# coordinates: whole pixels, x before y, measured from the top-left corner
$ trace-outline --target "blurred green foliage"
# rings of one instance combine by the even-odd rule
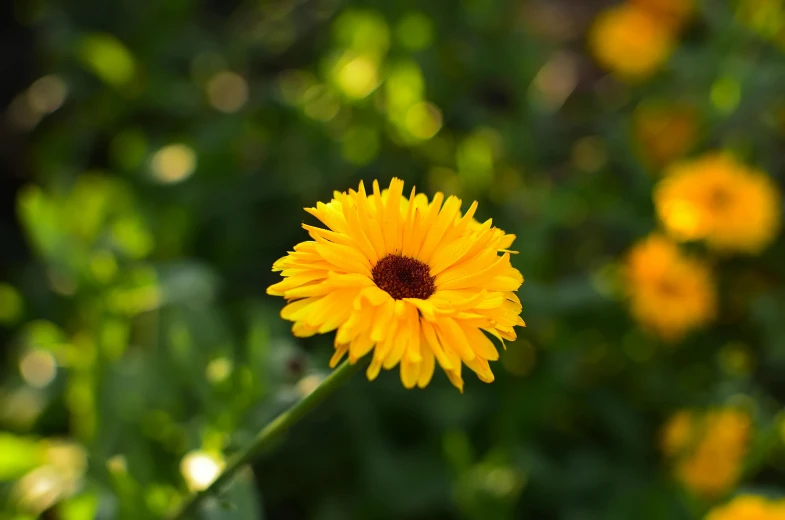
[[[6,339],[0,371],[0,519],[161,519],[183,496],[217,471],[224,459],[323,377],[332,351],[332,336],[295,340],[277,315],[283,303],[263,293],[277,278],[269,266],[305,236],[303,207],[365,181],[398,177],[428,193],[442,191],[480,202],[478,217],[517,235],[515,264],[527,280],[520,292],[527,327],[502,355],[492,386],[470,378],[462,396],[440,375],[423,391],[405,391],[392,371],[370,384],[358,376],[203,509],[203,518],[337,519],[699,519],[711,504],[676,483],[659,449],[660,427],[677,409],[732,405],[748,411],[754,424],[741,487],[778,496],[785,490],[785,423],[781,410],[785,392],[785,239],[778,240],[760,256],[718,260],[721,312],[715,324],[671,346],[642,330],[627,316],[618,265],[630,245],[657,227],[650,191],[664,163],[695,151],[728,147],[769,173],[782,188],[785,68],[785,8],[779,0],[705,0],[698,4],[667,64],[648,80],[629,84],[599,70],[586,50],[586,30],[605,2],[560,0],[362,1],[320,0],[117,2],[40,0],[16,2],[16,18],[34,32],[36,76],[6,109],[8,124],[27,140],[25,186],[16,195],[16,214],[29,250],[9,256],[0,285],[0,322]],[[652,122],[646,107],[687,107],[686,121]]]

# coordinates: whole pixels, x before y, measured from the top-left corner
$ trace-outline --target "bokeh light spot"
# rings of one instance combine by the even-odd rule
[[[231,375],[233,368],[233,364],[231,360],[225,357],[220,357],[210,361],[207,365],[205,370],[205,374],[207,378],[211,383],[216,384],[222,383]]]
[[[197,160],[196,155],[192,148],[184,144],[170,144],[157,151],[153,156],[151,162],[151,168],[154,177],[161,182],[168,183],[176,183],[184,180],[192,175],[196,167]]]
[[[4,391],[0,388],[0,401],[3,405],[0,408],[0,420],[3,424],[12,429],[17,429],[21,431],[27,431],[31,428],[42,412],[45,406],[49,405],[49,400],[42,395],[42,391],[25,386],[19,386],[12,391]],[[5,459],[0,455],[0,477],[4,468]],[[0,453],[4,455],[7,453],[0,449]],[[2,437],[0,434],[0,443],[2,443]]]
[[[440,129],[442,125],[442,114],[438,107],[431,103],[425,102],[421,102],[415,104],[409,108],[405,120],[406,130],[414,137],[418,139],[425,140],[432,138]]]
[[[30,385],[37,388],[43,388],[50,384],[55,377],[57,369],[57,363],[51,352],[38,349],[26,352],[20,360],[19,365],[20,373],[26,382]]]
[[[133,56],[123,43],[113,36],[108,34],[93,34],[85,37],[80,41],[78,54],[84,64],[104,82],[113,86],[123,86],[132,80],[137,70]]]
[[[48,75],[40,78],[33,83],[29,88],[27,94],[29,105],[35,110],[41,114],[48,114],[57,110],[64,102],[68,93],[68,86],[59,76],[53,75]]]
[[[36,514],[46,510],[54,504],[63,492],[64,484],[56,469],[47,465],[33,470],[18,481],[13,491],[16,507],[24,511]]]
[[[127,465],[127,461],[126,457],[120,454],[116,454],[108,459],[106,463],[107,470],[111,473],[116,475],[121,474],[125,474],[128,470]]]
[[[82,488],[84,475],[87,465],[87,459],[85,449],[80,445],[69,442],[46,440],[41,443],[44,464],[29,472],[16,483],[11,492],[11,499],[19,509],[36,515],[49,508],[58,501],[76,493]]]
[[[529,94],[533,102],[547,112],[553,112],[561,108],[564,103],[577,86],[578,78],[578,59],[569,53],[559,52],[549,59],[537,74],[529,90]]]
[[[207,85],[207,93],[210,104],[216,109],[225,113],[232,113],[237,111],[245,105],[248,99],[248,85],[245,79],[241,76],[233,72],[224,71],[217,74],[210,79]]]
[[[42,115],[30,105],[29,95],[19,94],[12,100],[7,109],[6,114],[12,126],[23,131],[28,131],[34,128],[40,122]]]
[[[378,67],[374,60],[367,56],[346,57],[337,62],[335,74],[336,82],[338,86],[344,94],[352,98],[361,99],[366,97],[377,88],[379,84]]]
[[[222,459],[213,454],[198,450],[190,452],[182,459],[180,467],[181,472],[190,490],[195,491],[202,490],[208,487],[220,473],[224,465]]]

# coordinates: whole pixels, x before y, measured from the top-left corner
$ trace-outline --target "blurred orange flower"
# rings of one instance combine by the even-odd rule
[[[781,501],[773,501],[761,496],[753,495],[739,495],[726,504],[714,508],[706,515],[706,520],[785,520],[785,502]]]
[[[731,408],[724,408],[703,413],[690,411],[680,411],[673,415],[662,430],[662,448],[666,456],[673,460],[675,477],[684,485],[695,493],[707,497],[716,497],[731,489],[738,480],[747,450],[751,426],[750,418],[745,412]]]
[[[678,240],[704,239],[715,250],[734,251],[752,254],[759,253],[772,242],[780,227],[780,195],[776,187],[766,174],[743,164],[726,154],[712,153],[697,159],[678,163],[669,169],[654,191],[654,200],[658,216],[670,234]]]
[[[643,80],[654,74],[670,56],[674,45],[672,33],[667,26],[649,12],[634,4],[623,4],[606,9],[596,18],[588,36],[588,43],[591,51],[600,65],[616,75],[626,80]]]
[[[659,234],[653,234],[633,247],[627,258],[625,271],[630,308],[635,319],[645,327],[650,329],[666,340],[675,341],[691,330],[701,326],[713,319],[716,311],[716,294],[712,273],[709,267],[698,259],[684,255],[676,244]]]
[[[634,112],[632,124],[633,136],[644,159],[655,167],[660,168],[676,159],[681,157],[691,150],[698,138],[700,121],[697,112],[694,107],[683,104],[645,103],[639,105]]]
[[[629,0],[633,3],[655,16],[674,30],[679,29],[689,18],[695,9],[694,0]]]

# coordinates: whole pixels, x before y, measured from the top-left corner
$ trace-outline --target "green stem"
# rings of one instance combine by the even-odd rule
[[[208,487],[189,496],[171,518],[171,520],[183,520],[195,512],[197,507],[203,499],[214,494],[226,484],[241,468],[250,463],[257,454],[269,445],[274,439],[287,430],[314,408],[355,373],[361,363],[351,364],[345,361],[327,377],[310,393],[278,416],[258,433],[249,445],[231,457],[223,471]]]

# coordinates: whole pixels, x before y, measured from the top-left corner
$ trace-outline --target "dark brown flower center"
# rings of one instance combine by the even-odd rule
[[[397,300],[408,298],[428,299],[435,291],[434,278],[430,276],[430,267],[422,262],[413,258],[395,255],[388,255],[377,262],[372,271],[373,280],[376,285]]]
[[[658,288],[661,294],[666,297],[672,298],[676,298],[681,297],[682,291],[679,285],[670,280],[663,280],[659,282]]]
[[[709,203],[710,208],[715,211],[721,211],[726,210],[732,199],[732,194],[728,190],[721,187],[716,187],[710,192]]]

